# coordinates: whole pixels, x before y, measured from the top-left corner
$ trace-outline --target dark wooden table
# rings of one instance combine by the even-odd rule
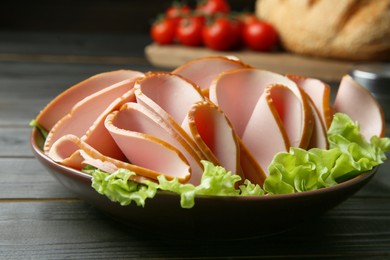
[[[390,259],[390,162],[382,165],[371,182],[355,195],[323,216],[297,226],[283,233],[272,236],[228,241],[214,241],[199,239],[168,239],[157,235],[140,234],[115,222],[85,202],[80,200],[49,175],[32,155],[29,142],[30,128],[27,123],[36,116],[40,109],[59,93],[79,81],[100,72],[124,68],[146,71],[155,69],[144,59],[143,48],[150,41],[146,35],[95,35],[22,33],[0,32],[0,259],[203,259],[246,259],[263,258],[286,259],[293,258]]]

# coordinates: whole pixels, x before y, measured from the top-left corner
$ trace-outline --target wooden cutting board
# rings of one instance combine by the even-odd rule
[[[325,81],[332,82],[340,81],[341,77],[349,72],[355,63],[343,61],[322,59],[304,56],[283,52],[264,53],[247,50],[232,52],[221,52],[213,51],[209,49],[201,47],[189,47],[178,45],[170,45],[162,46],[155,44],[151,44],[145,47],[145,54],[149,62],[154,66],[166,69],[173,69],[193,59],[208,56],[235,56],[239,58],[244,62],[260,69],[268,70],[282,74],[294,74],[321,79]]]

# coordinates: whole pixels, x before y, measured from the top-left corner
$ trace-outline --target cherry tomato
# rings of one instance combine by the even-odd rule
[[[190,14],[191,10],[191,8],[187,5],[174,2],[170,7],[166,9],[165,13],[166,17],[173,19],[177,24],[177,26],[178,26],[182,18],[183,17]]]
[[[196,8],[197,11],[206,15],[212,15],[218,13],[229,13],[230,11],[230,6],[226,0],[200,0],[197,5]]]
[[[245,25],[243,31],[243,39],[246,46],[253,50],[260,51],[268,51],[272,49],[276,44],[278,40],[278,36],[277,32],[274,27],[270,24],[263,21],[257,20],[259,21],[253,21]]]
[[[203,36],[204,44],[208,47],[215,50],[231,50],[238,47],[241,42],[242,28],[242,24],[239,20],[230,19],[225,16],[219,16],[221,17],[216,17],[214,21],[209,25],[205,26],[203,30]]]
[[[203,16],[197,15],[193,15],[182,19],[180,22],[179,26],[177,28],[176,36],[179,42],[184,45],[191,46],[198,46],[203,44],[203,39],[202,32],[205,22],[205,17]]]
[[[191,12],[191,8],[187,5],[178,3],[175,3],[170,6],[170,7],[166,9],[165,13],[167,17],[172,18],[181,17],[190,13]]]
[[[162,18],[157,20],[151,27],[150,33],[153,40],[155,42],[161,45],[171,44],[175,41],[176,31],[177,25],[174,19],[173,19],[165,17]]]
[[[245,24],[249,24],[253,22],[258,21],[258,19],[254,13],[249,13],[249,12],[247,13],[243,13],[238,15],[237,18]]]

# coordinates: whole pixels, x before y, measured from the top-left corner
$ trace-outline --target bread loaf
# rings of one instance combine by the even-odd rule
[[[256,5],[256,13],[259,18],[267,21],[274,25],[279,32],[281,43],[287,50],[297,53],[329,58],[334,58],[358,61],[390,60],[390,0],[257,0]]]

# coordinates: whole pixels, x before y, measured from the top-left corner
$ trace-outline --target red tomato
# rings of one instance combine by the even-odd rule
[[[188,6],[184,4],[174,4],[168,8],[165,12],[166,16],[172,18],[181,17],[190,13],[191,12],[191,8]]]
[[[258,21],[258,19],[254,13],[241,13],[243,14],[239,14],[237,18],[245,24],[249,24],[253,22]]]
[[[171,19],[176,23],[176,27],[178,27],[180,23],[180,22],[183,18],[191,13],[191,9],[188,5],[178,2],[174,2],[170,7],[165,10],[165,16]],[[175,40],[177,40],[177,36],[176,35]]]
[[[179,26],[177,28],[176,36],[179,42],[184,45],[191,46],[198,46],[203,44],[203,39],[202,32],[205,22],[205,18],[204,16],[194,15],[195,16],[190,16],[182,19],[180,22]]]
[[[232,20],[225,16],[221,16],[216,18],[212,24],[204,27],[203,32],[203,36],[204,44],[208,47],[215,50],[231,50],[238,47],[241,43],[242,27],[242,23],[237,20]]]
[[[277,32],[272,25],[263,21],[258,20],[245,25],[243,31],[243,38],[245,45],[254,50],[259,51],[268,51],[272,49],[276,44],[278,40],[278,36]]]
[[[218,13],[229,13],[230,11],[230,7],[227,1],[225,0],[200,0],[197,5],[196,8],[196,10],[206,15],[210,15]]]
[[[155,42],[161,45],[170,44],[174,42],[176,34],[176,29],[177,25],[174,19],[164,17],[164,18],[158,20],[151,26],[151,30],[150,33],[153,40]]]

